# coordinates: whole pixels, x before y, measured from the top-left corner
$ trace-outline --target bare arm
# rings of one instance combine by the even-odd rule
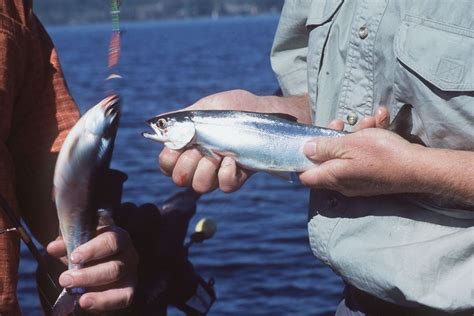
[[[474,202],[474,152],[428,148],[408,142],[392,132],[381,129],[368,128],[347,136],[330,140],[322,138],[313,140],[306,145],[305,152],[309,158],[321,164],[301,174],[300,179],[306,185],[311,187],[332,189],[340,192],[348,196],[367,196],[396,193],[423,193],[437,196],[448,201],[473,206]]]
[[[412,167],[414,182],[418,184],[417,188],[414,188],[415,192],[417,189],[422,193],[433,194],[450,201],[452,201],[474,207],[474,152],[440,149],[428,148],[417,146],[413,153],[418,157]]]

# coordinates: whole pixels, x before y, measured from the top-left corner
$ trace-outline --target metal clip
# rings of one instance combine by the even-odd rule
[[[17,231],[17,228],[15,227],[11,228],[9,228],[0,230],[0,235],[5,233],[13,231]]]

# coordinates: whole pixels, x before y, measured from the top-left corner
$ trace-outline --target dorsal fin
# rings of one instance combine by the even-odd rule
[[[265,114],[277,117],[281,119],[287,120],[293,122],[297,122],[297,118],[291,115],[284,113],[263,113]]]
[[[421,139],[417,136],[412,134],[413,127],[413,123],[412,110],[413,106],[409,104],[404,104],[401,108],[392,122],[388,128],[391,131],[399,135],[405,139],[413,143],[417,143],[423,145],[425,145]]]

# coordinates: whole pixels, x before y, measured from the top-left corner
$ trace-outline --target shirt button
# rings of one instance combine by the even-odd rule
[[[337,198],[333,197],[330,197],[328,200],[328,206],[329,208],[333,208],[337,206],[338,203]]]
[[[353,126],[357,123],[358,119],[358,117],[357,113],[353,112],[350,112],[347,116],[347,121],[349,125]]]
[[[364,25],[360,27],[358,32],[359,36],[361,39],[365,39],[368,35],[368,29],[366,25]]]

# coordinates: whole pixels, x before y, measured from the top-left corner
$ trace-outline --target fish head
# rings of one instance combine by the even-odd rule
[[[95,135],[101,137],[109,138],[114,136],[118,127],[118,124],[120,116],[120,99],[117,95],[113,95],[104,99],[87,112],[85,119],[84,126],[85,130],[90,133]]]
[[[179,112],[175,112],[160,115],[147,121],[147,123],[153,130],[156,134],[143,133],[143,137],[163,143],[167,147],[174,150],[179,150],[191,144],[195,136],[196,131],[191,112],[183,111]]]

